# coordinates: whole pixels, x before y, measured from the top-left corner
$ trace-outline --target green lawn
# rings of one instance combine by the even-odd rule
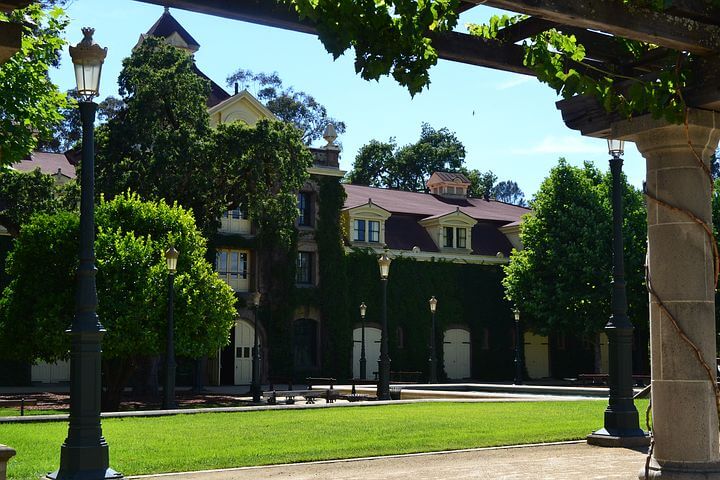
[[[127,475],[307,461],[478,447],[580,439],[601,426],[606,403],[599,401],[578,402],[474,403],[428,403],[344,408],[199,414],[149,418],[105,419],[103,423],[105,437],[110,445],[111,466]],[[67,433],[66,422],[32,424],[0,424],[0,442],[11,446],[19,452],[9,465],[8,479],[32,479],[57,468],[59,460],[59,448]],[[647,401],[637,404],[643,420]]]

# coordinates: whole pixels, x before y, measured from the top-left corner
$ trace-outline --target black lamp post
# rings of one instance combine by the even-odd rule
[[[378,258],[382,288],[382,302],[381,347],[379,362],[379,373],[377,391],[377,398],[380,400],[390,400],[390,390],[389,386],[390,374],[390,361],[388,349],[387,312],[387,285],[391,260],[386,251]]]
[[[513,310],[515,325],[515,361],[514,359],[515,367],[515,374],[514,385],[520,385],[523,383],[523,370],[521,350],[522,344],[522,338],[520,326],[520,311],[516,306]]]
[[[163,401],[162,408],[166,410],[176,408],[175,393],[175,381],[176,365],[174,347],[174,281],[179,253],[173,246],[170,246],[165,253],[168,271],[168,304],[167,321],[166,344],[165,373],[165,379],[163,391]]]
[[[261,293],[257,291],[253,294],[254,316],[254,338],[252,364],[252,378],[251,391],[254,404],[255,403],[259,403],[261,395],[260,378],[260,366],[258,328],[258,313],[261,300]]]
[[[69,333],[71,337],[70,368],[70,409],[68,435],[61,447],[60,468],[47,476],[52,479],[75,480],[117,479],[123,476],[109,467],[109,447],[102,434],[100,414],[101,410],[101,341],[105,330],[96,314],[97,298],[95,278],[96,272],[94,250],[95,225],[94,218],[94,122],[97,105],[91,100],[99,94],[99,84],[102,65],[108,50],[99,46],[92,39],[94,28],[82,28],[84,39],[76,46],[69,49],[75,69],[83,134],[82,149],[80,235],[80,245],[75,314]]]
[[[361,348],[359,364],[360,372],[360,378],[364,380],[366,379],[366,362],[365,339],[365,324],[366,306],[363,301],[360,306],[360,312],[362,324],[361,325]]]
[[[632,356],[632,344],[633,326],[627,316],[627,304],[624,268],[624,257],[622,229],[623,219],[622,190],[622,160],[624,141],[608,139],[608,148],[611,156],[610,163],[612,183],[613,241],[613,275],[611,295],[611,316],[605,328],[609,344],[609,404],[604,414],[604,427],[587,437],[587,443],[606,446],[628,446],[647,445],[650,439],[639,426],[639,417],[633,401]]]
[[[437,383],[437,373],[435,345],[436,328],[435,325],[435,316],[437,305],[437,300],[433,295],[429,301],[429,305],[431,313],[431,321],[430,344],[429,369],[429,383]]]

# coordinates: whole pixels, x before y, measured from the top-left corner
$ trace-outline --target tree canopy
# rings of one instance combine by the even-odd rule
[[[0,166],[13,164],[29,154],[37,146],[37,138],[48,138],[54,126],[62,121],[61,110],[67,106],[66,98],[51,81],[48,75],[48,69],[59,61],[60,51],[65,42],[62,37],[67,21],[63,11],[57,7],[44,10],[40,4],[32,4],[25,8],[13,11],[7,14],[0,13],[0,20],[20,23],[23,27],[21,50],[0,66]]]
[[[333,123],[338,134],[344,133],[346,129],[344,122],[328,116],[326,107],[319,103],[313,96],[301,91],[296,91],[291,87],[285,87],[277,72],[271,74],[255,73],[249,70],[240,69],[227,77],[227,85],[231,86],[236,83],[247,89],[251,84],[254,88],[257,98],[265,103],[266,107],[281,120],[293,124],[303,132],[302,139],[308,145],[314,141],[322,138],[324,130],[328,123]]]
[[[427,123],[422,123],[419,141],[399,148],[394,138],[390,138],[387,142],[372,140],[360,148],[353,163],[353,167],[347,176],[349,183],[384,188],[390,188],[415,192],[427,192],[426,182],[434,172],[457,172],[465,174],[471,183],[467,196],[478,198],[489,197],[519,205],[525,206],[524,194],[519,188],[516,182],[510,181],[497,182],[497,177],[492,171],[482,172],[476,169],[469,170],[465,166],[465,147],[455,134],[445,127],[436,129]]]
[[[518,306],[531,330],[544,335],[554,332],[572,333],[593,341],[607,322],[610,314],[610,303],[612,255],[612,216],[610,200],[611,177],[609,173],[603,174],[589,163],[580,168],[571,166],[562,159],[541,185],[535,197],[530,203],[533,213],[527,216],[521,227],[520,237],[523,243],[523,251],[513,250],[509,263],[505,268],[506,277],[503,281],[508,299]],[[644,288],[644,268],[646,213],[641,193],[624,181],[624,242],[629,317],[636,324],[645,324],[647,316],[647,294]]]
[[[494,15],[484,24],[468,25],[469,35],[479,37],[478,48],[501,48],[497,55],[488,57],[489,63],[506,61],[510,56],[513,70],[527,69],[565,98],[580,95],[591,95],[609,112],[615,112],[627,117],[636,113],[648,113],[678,123],[682,121],[686,105],[682,90],[691,85],[693,78],[702,77],[717,68],[699,54],[690,52],[682,45],[673,48],[626,38],[621,35],[596,35],[594,29],[543,21],[541,30],[537,25],[518,25],[530,17],[526,15]],[[433,39],[452,30],[458,24],[460,0],[402,0],[337,2],[333,0],[283,0],[297,11],[300,17],[314,25],[326,49],[336,58],[351,48],[355,50],[355,70],[366,80],[376,80],[381,76],[390,74],[413,95],[429,85],[430,81],[428,70],[437,63],[438,55]],[[719,0],[708,0],[679,8],[680,20],[665,17],[665,25],[674,21],[673,27],[692,29],[695,18],[702,18],[705,25],[712,23],[713,7],[720,5]],[[655,0],[622,0],[617,7],[626,10],[617,14],[631,16],[630,22],[643,23],[640,17],[644,14],[647,22],[654,21],[652,14],[677,6]],[[593,5],[584,10],[589,17],[593,12]],[[458,40],[445,38],[446,43]]]
[[[30,218],[34,213],[53,213],[63,210],[71,210],[76,208],[79,197],[76,183],[72,181],[64,185],[58,185],[52,176],[41,173],[38,168],[32,172],[23,172],[8,170],[0,174],[0,225],[4,227],[11,236],[17,236],[21,228]]]
[[[225,344],[235,316],[233,291],[215,273],[206,259],[206,242],[195,226],[192,214],[177,206],[171,207],[162,202],[142,202],[137,195],[120,195],[109,201],[101,200],[96,212],[97,236],[95,242],[97,269],[98,315],[107,332],[103,341],[104,367],[108,384],[123,386],[137,356],[158,354],[164,351],[167,296],[167,269],[164,253],[170,244],[180,251],[176,275],[175,326],[176,354],[195,358],[212,353]],[[7,356],[26,361],[44,360],[49,362],[67,358],[71,339],[63,333],[71,323],[73,315],[79,227],[79,218],[76,213],[36,214],[22,229],[8,258],[7,271],[12,279],[0,297],[0,349]]]
[[[209,93],[209,83],[195,73],[192,56],[158,38],[149,37],[124,61],[119,80],[122,103],[106,124],[98,129],[97,168],[98,190],[111,197],[130,190],[147,199],[164,199],[192,209],[202,232],[208,237],[218,230],[221,213],[242,203],[247,204],[250,216],[260,224],[265,224],[268,234],[274,232],[286,239],[297,215],[296,194],[307,175],[306,170],[313,159],[301,140],[301,132],[288,123],[275,121],[261,121],[253,127],[239,124],[221,125],[216,129],[210,128],[206,104]]]

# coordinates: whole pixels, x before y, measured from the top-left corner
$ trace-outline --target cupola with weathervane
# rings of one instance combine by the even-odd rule
[[[426,184],[426,185],[431,194],[449,198],[466,198],[468,189],[471,184],[470,180],[462,173],[441,172],[434,172]]]

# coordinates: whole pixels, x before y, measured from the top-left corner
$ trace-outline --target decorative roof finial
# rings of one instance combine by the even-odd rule
[[[170,7],[166,5],[165,7],[164,5],[164,12],[165,14],[169,14],[170,13],[169,10]]]

